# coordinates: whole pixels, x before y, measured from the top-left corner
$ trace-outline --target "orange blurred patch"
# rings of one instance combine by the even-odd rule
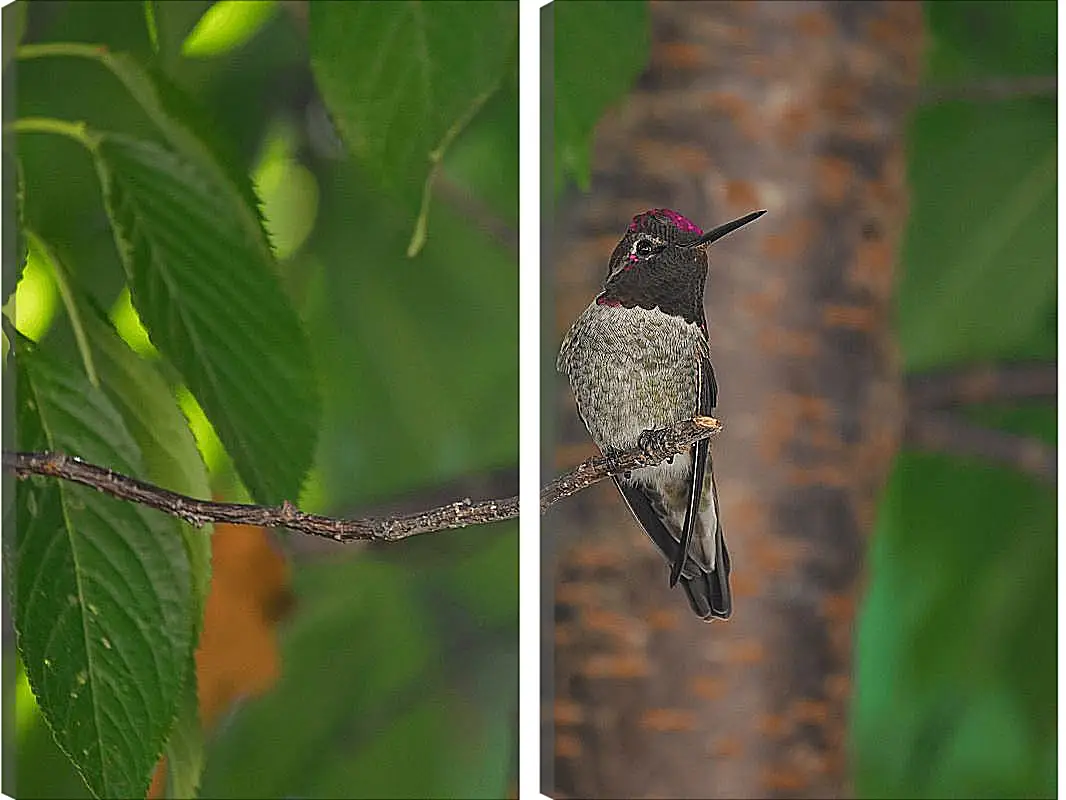
[[[640,721],[640,727],[660,732],[685,732],[695,730],[697,721],[696,713],[688,710],[663,708],[665,709],[651,709],[647,710]]]
[[[828,327],[845,328],[867,332],[874,332],[877,327],[878,316],[872,307],[864,306],[844,305],[834,304],[825,306],[822,311],[822,321]]]
[[[584,722],[584,712],[581,706],[571,701],[561,699],[557,699],[554,704],[554,721],[557,726],[573,726],[578,725]]]
[[[618,547],[609,545],[594,543],[589,543],[576,546],[572,548],[569,563],[580,568],[591,569],[616,569],[622,564],[623,559]]]
[[[734,664],[745,665],[754,665],[763,662],[765,658],[765,648],[761,641],[750,640],[736,640],[730,643],[728,650],[728,661]]]
[[[199,646],[195,654],[201,724],[209,731],[237,699],[263,694],[275,684],[280,672],[276,625],[292,607],[293,597],[289,587],[289,568],[285,559],[270,542],[268,531],[259,527],[218,524],[212,537],[212,575]],[[161,797],[165,788],[165,759],[161,759],[155,770],[148,798]]]
[[[795,22],[797,31],[803,35],[822,38],[830,36],[835,32],[836,24],[829,14],[819,10],[810,10],[797,15]]]
[[[649,612],[647,619],[648,627],[653,630],[674,630],[679,627],[681,616],[676,610],[670,609],[657,609]]]
[[[681,42],[671,42],[659,46],[656,51],[656,60],[662,68],[670,70],[697,70],[701,68],[707,58],[707,48],[693,43]]]
[[[809,248],[814,236],[814,226],[811,220],[803,218],[797,218],[788,225],[783,231],[766,235],[763,240],[763,252],[768,258],[789,261],[798,260]]]
[[[759,195],[753,183],[749,181],[734,179],[726,181],[725,188],[726,202],[731,206],[738,209],[743,208],[756,208],[761,205]]]
[[[650,667],[648,662],[644,657],[636,655],[623,656],[611,655],[599,655],[588,658],[582,665],[581,673],[590,678],[612,678],[627,679],[647,677],[650,673]]]
[[[819,196],[824,202],[834,205],[841,203],[846,199],[855,178],[855,172],[851,164],[843,159],[829,156],[819,158],[816,163],[816,184]]]
[[[557,757],[574,759],[579,758],[582,754],[582,746],[579,738],[575,736],[566,734],[557,734],[555,737],[555,753]]]

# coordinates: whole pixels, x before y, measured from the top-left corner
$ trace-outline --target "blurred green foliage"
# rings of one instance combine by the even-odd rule
[[[204,784],[206,797],[504,797],[508,791],[515,748],[517,651],[515,645],[517,541],[496,526],[473,532],[457,547],[448,548],[447,559],[418,557],[433,546],[424,545],[406,558],[375,559],[357,556],[302,571],[295,585],[302,606],[284,641],[284,673],[277,690],[238,713],[212,749]],[[505,604],[486,613],[486,597],[493,597]],[[456,587],[465,584],[476,588],[464,596]],[[256,766],[254,770],[232,768],[239,764]]]
[[[591,175],[592,131],[607,108],[623,99],[646,66],[650,40],[648,3],[644,0],[557,0],[552,4],[554,48],[554,70],[568,79],[554,83],[553,111],[554,117],[554,172],[556,193],[562,190],[568,179],[587,192]]]
[[[153,66],[189,103],[179,117],[223,153],[224,169],[253,178],[285,295],[302,320],[322,408],[313,466],[300,498],[305,509],[344,514],[470,476],[515,468],[518,442],[517,286],[517,3],[497,3],[492,34],[502,49],[475,108],[447,125],[448,140],[435,161],[422,152],[426,173],[436,165],[423,213],[425,246],[414,259],[406,256],[416,217],[408,196],[339,136],[330,121],[345,112],[320,99],[310,61],[316,46],[315,22],[280,4],[131,1],[18,3],[4,10],[4,36],[10,32],[9,13],[26,14],[24,42],[88,42]],[[208,744],[204,796],[502,796],[514,782],[517,682],[517,525],[503,524],[370,549],[336,550],[293,561],[297,609],[281,627],[282,679],[274,691],[239,708]],[[231,461],[213,432],[214,411],[205,415],[177,372],[148,341],[132,305],[91,158],[74,142],[37,136],[17,153],[34,163],[26,201],[36,228],[74,268],[77,283],[95,305],[108,310],[122,338],[161,376],[190,418],[216,493],[244,496]],[[120,83],[82,63],[58,63],[36,70],[15,62],[20,113],[93,120],[98,127],[158,141],[158,131]],[[17,764],[4,790],[19,797],[86,796],[85,786],[57,748],[28,691],[19,692]],[[15,320],[74,368],[82,363],[75,334],[47,266],[32,262],[16,297]],[[475,54],[468,46],[443,48],[427,61],[407,44],[392,51],[395,66],[439,77]],[[326,56],[334,73],[356,68],[359,35],[347,48],[334,46]],[[235,314],[244,310],[223,266],[216,295],[226,296]],[[434,17],[433,3],[395,4],[402,13]],[[262,366],[254,347],[244,344],[238,356],[251,371]],[[201,246],[200,231],[186,229],[185,247]],[[270,405],[267,390],[249,414]],[[29,321],[20,316],[37,302],[40,311]]]
[[[1055,489],[1008,470],[959,459],[903,452],[882,501],[869,562],[870,586],[858,627],[853,746],[857,793],[869,797],[1052,797],[1057,789],[1056,584],[1057,509]],[[933,370],[975,361],[1056,360],[1057,103],[1054,95],[997,100],[947,99],[920,107],[913,118],[909,148],[910,214],[897,294],[899,336],[907,370]],[[931,2],[925,6],[929,32],[927,87],[979,85],[990,79],[1056,75],[1056,4],[1048,2]],[[972,420],[1056,444],[1057,424],[1054,404],[970,409]]]

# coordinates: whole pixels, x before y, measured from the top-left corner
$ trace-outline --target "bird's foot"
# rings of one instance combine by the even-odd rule
[[[664,448],[665,444],[664,439],[664,431],[649,429],[643,431],[638,437],[637,444],[640,449],[647,457],[655,459],[661,459],[665,457]]]

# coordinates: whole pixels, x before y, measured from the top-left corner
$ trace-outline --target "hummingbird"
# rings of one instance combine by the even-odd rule
[[[710,416],[717,405],[718,387],[711,362],[703,300],[708,263],[705,247],[766,213],[758,210],[705,232],[681,213],[667,209],[651,209],[635,216],[611,256],[602,290],[577,319],[563,339],[556,366],[569,380],[579,415],[597,446],[606,455],[631,449],[639,445],[642,434],[699,415]],[[728,619],[732,612],[729,555],[723,535],[716,486],[706,438],[689,450],[657,465],[639,468],[613,479],[631,512],[670,564],[670,587],[680,582],[694,611],[702,620]]]

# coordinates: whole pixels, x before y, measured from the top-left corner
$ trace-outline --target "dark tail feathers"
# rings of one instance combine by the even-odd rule
[[[718,571],[708,573],[704,572],[696,578],[681,577],[680,581],[694,612],[705,621],[710,621],[714,619],[728,619],[732,612],[732,604],[728,583],[728,579],[722,580]]]
[[[732,612],[732,603],[729,582],[729,575],[731,568],[728,552],[723,539],[719,537],[721,544],[715,571],[709,572],[702,571],[695,577],[682,576],[680,580],[693,611],[705,621],[716,619],[729,619]]]

